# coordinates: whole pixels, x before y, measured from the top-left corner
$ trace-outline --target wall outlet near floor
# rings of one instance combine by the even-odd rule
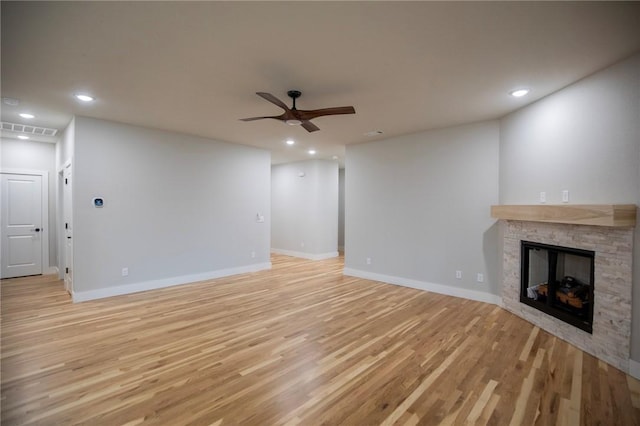
[[[562,193],[562,202],[564,203],[568,203],[569,201],[569,190],[563,190]]]
[[[539,199],[540,203],[546,203],[546,192],[540,192],[540,194]]]
[[[477,273],[477,282],[480,283],[484,282],[484,275],[481,273]]]
[[[251,258],[255,258],[256,257],[256,253],[257,252],[253,251],[251,253]]]
[[[300,245],[301,248],[304,248],[305,247],[305,243],[303,242],[301,242]]]
[[[366,258],[366,263],[367,265],[371,265],[371,258],[369,257]]]
[[[456,272],[455,270],[455,275],[456,279],[462,279],[462,271],[458,270]]]
[[[123,267],[121,273],[123,277],[128,276],[129,272],[128,267],[124,267],[124,269]]]

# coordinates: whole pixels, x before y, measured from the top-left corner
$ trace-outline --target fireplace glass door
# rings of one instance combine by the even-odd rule
[[[521,245],[522,277],[520,301],[588,332],[592,332],[593,313],[594,265],[595,252],[591,251],[522,241]]]

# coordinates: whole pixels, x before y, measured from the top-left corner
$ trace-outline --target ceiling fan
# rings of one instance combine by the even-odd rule
[[[241,119],[241,121],[251,121],[269,118],[283,121],[290,125],[300,125],[309,132],[312,132],[320,130],[317,126],[310,122],[310,120],[318,117],[330,115],[355,114],[355,110],[353,106],[337,107],[309,110],[298,110],[296,107],[296,99],[301,96],[301,92],[297,90],[288,90],[287,95],[293,99],[293,106],[290,108],[280,100],[270,93],[262,92],[256,92],[257,95],[274,104],[285,110],[285,112],[278,116],[274,116],[254,117]]]

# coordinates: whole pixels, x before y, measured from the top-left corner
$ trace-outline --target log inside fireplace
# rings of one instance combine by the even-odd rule
[[[556,246],[526,241],[521,241],[521,284],[520,301],[545,313],[561,320],[587,332],[592,333],[593,320],[594,282],[594,266],[595,252],[576,248]]]

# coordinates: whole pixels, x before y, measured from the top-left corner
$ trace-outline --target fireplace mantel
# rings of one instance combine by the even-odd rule
[[[611,227],[636,227],[636,204],[613,204],[579,205],[562,204],[564,205],[497,205],[491,206],[491,216],[498,219],[522,221],[540,222]]]

